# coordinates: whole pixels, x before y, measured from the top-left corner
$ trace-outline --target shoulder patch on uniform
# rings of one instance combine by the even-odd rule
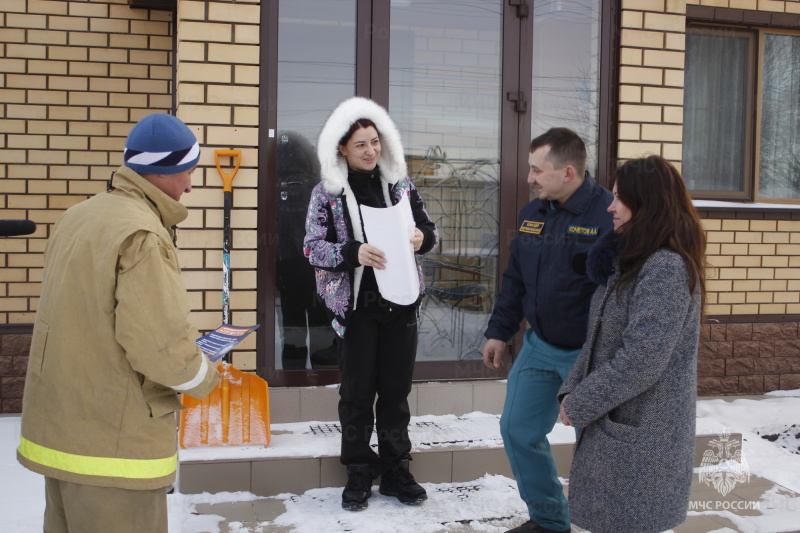
[[[545,223],[544,222],[532,221],[525,220],[522,224],[519,229],[520,232],[535,234],[541,234]]]
[[[597,237],[599,233],[599,227],[587,227],[574,225],[570,225],[568,228],[567,233],[571,235],[577,235],[586,236]]]

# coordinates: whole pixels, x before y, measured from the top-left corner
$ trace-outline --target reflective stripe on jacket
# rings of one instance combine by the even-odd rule
[[[20,454],[27,459],[43,466],[81,475],[94,476],[117,477],[132,479],[150,479],[168,476],[175,472],[177,463],[177,453],[169,457],[161,459],[132,459],[82,456],[63,452],[38,445],[22,437],[19,447]]]

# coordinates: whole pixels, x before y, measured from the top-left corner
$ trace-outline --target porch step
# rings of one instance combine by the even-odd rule
[[[476,411],[495,414],[502,413],[506,389],[506,380],[471,380],[443,382],[423,382],[413,383],[408,399],[411,416],[452,414],[461,415]],[[338,385],[319,387],[272,388],[269,390],[271,423],[277,424],[306,421],[338,420]]]
[[[273,440],[268,448],[198,448],[181,450],[179,470],[180,491],[187,494],[204,492],[249,491],[259,495],[272,495],[285,492],[300,493],[311,488],[344,485],[347,477],[339,460],[340,433],[337,422],[319,422],[338,420],[338,385],[321,387],[270,388],[270,417]],[[497,428],[493,442],[482,445],[473,442],[436,444],[413,450],[412,473],[422,482],[467,481],[489,472],[512,476]],[[495,427],[505,399],[506,380],[463,381],[414,383],[408,399],[412,417],[431,415],[463,415],[477,411],[495,416],[493,423]],[[293,432],[306,433],[305,439],[286,437]],[[413,422],[410,430],[412,443],[418,443]],[[560,452],[565,458],[572,454],[568,451]],[[472,476],[472,471],[480,471],[479,476]]]
[[[267,447],[221,447],[191,448],[180,451],[179,490],[185,494],[247,491],[262,497],[284,493],[301,494],[312,488],[341,487],[346,483],[345,471],[339,460],[341,432],[336,413],[338,390],[333,387],[270,390],[272,443]],[[490,473],[513,478],[499,431],[499,419],[505,392],[505,381],[430,383],[415,384],[410,399],[412,418],[409,431],[413,446],[411,470],[418,482],[438,483],[469,482]],[[549,437],[559,475],[568,478],[574,443],[574,430],[558,424]],[[704,452],[715,435],[697,436],[695,465],[699,466]]]
[[[283,493],[301,494],[312,488],[345,486],[346,478],[345,470],[339,461],[341,431],[338,422],[309,421],[272,425],[272,443],[267,447],[190,448],[180,452],[179,490],[184,494],[247,491],[263,497]],[[499,415],[474,412],[462,416],[450,415],[429,415],[412,417],[409,432],[413,447],[410,468],[417,481],[435,483],[468,482],[488,474],[500,474],[513,479],[499,431]],[[558,425],[551,435],[552,446],[560,476],[567,477],[571,460],[574,437],[573,429]],[[373,449],[377,445],[373,437]]]

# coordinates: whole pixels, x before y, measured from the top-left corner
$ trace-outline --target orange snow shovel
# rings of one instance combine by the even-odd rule
[[[212,392],[202,401],[183,395],[182,402],[186,409],[180,412],[180,448],[203,446],[269,445],[270,440],[269,405],[268,386],[266,381],[254,374],[239,371],[230,364],[226,355],[218,367],[222,379]],[[229,291],[230,287],[230,244],[231,238],[230,215],[232,203],[232,182],[239,168],[242,150],[215,150],[215,164],[223,180],[224,203],[223,266],[223,325],[230,325]],[[234,157],[235,165],[231,174],[223,172],[219,157]]]
[[[212,392],[201,401],[183,394],[182,402],[186,409],[180,412],[180,448],[204,446],[268,445],[270,441],[269,400],[267,383],[257,375],[239,371],[227,362],[217,365],[221,375],[221,380]]]

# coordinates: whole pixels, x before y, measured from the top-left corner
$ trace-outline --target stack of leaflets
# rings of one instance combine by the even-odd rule
[[[252,332],[258,328],[259,324],[253,326],[245,327],[234,326],[229,324],[224,324],[205,335],[197,339],[196,343],[212,362],[216,362],[223,357]]]

